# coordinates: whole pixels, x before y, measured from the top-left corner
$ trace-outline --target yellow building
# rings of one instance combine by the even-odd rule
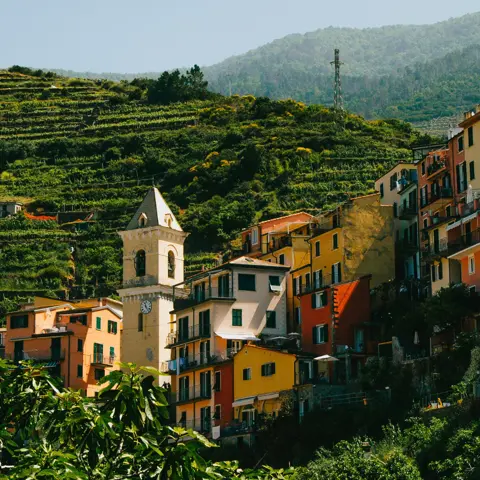
[[[462,144],[459,148],[464,148],[465,161],[467,166],[469,183],[474,191],[480,189],[480,109],[480,105],[478,105],[470,111],[466,112],[464,121],[458,125],[463,128],[464,132]]]
[[[184,242],[187,235],[180,226],[157,188],[151,188],[124,232],[119,233],[123,241],[123,286],[118,291],[124,305],[124,328],[122,338],[122,354],[125,362],[131,362],[144,366],[151,366],[160,370],[162,363],[170,359],[170,350],[165,348],[165,340],[170,330],[170,312],[173,308],[173,285],[183,281],[184,277]],[[162,382],[170,380],[162,378]]]
[[[286,402],[298,402],[300,417],[310,410],[312,401],[311,390],[311,385],[313,373],[313,356],[301,355],[249,344],[244,346],[234,357],[234,422],[229,433],[227,430],[223,443],[228,443],[228,438],[243,437],[247,443],[253,443],[252,434],[263,416],[277,417]]]

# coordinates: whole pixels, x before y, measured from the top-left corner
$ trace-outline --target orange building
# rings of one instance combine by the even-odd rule
[[[97,381],[114,369],[114,364],[120,360],[120,341],[122,326],[122,306],[121,302],[105,298],[75,302],[36,297],[32,304],[26,304],[18,311],[7,314],[7,329],[5,335],[5,356],[15,362],[23,360],[31,360],[49,369],[53,375],[62,377],[65,386],[81,390],[88,396],[93,396],[99,389]]]

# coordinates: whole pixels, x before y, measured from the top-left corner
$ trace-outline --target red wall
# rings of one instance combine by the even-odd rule
[[[233,409],[232,404],[234,399],[233,364],[234,361],[215,367],[215,372],[221,371],[221,388],[220,392],[214,391],[214,410],[216,405],[221,405],[221,417],[220,421],[215,418],[215,426],[219,426],[223,427],[227,424],[232,422],[233,418]]]
[[[461,272],[462,282],[468,285],[476,287],[476,291],[480,293],[480,252],[474,252],[475,260],[475,273],[469,275],[468,256],[465,256],[461,261]]]
[[[338,314],[337,327],[335,333],[335,344],[353,346],[354,340],[354,327],[360,323],[370,321],[371,314],[370,295],[370,277],[364,277],[356,281],[343,283],[335,286],[336,310]],[[302,340],[302,347],[304,351],[313,353],[318,355],[333,354],[331,346],[332,336],[332,288],[327,289],[328,306],[318,309],[311,309],[311,294],[301,296]],[[327,323],[329,330],[328,342],[324,344],[314,345],[312,335],[312,327]],[[368,338],[365,333],[365,341],[368,342]]]

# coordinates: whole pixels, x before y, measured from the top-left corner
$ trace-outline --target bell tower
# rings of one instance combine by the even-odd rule
[[[123,286],[118,291],[123,303],[123,328],[121,348],[122,361],[135,363],[140,366],[151,366],[161,370],[163,362],[170,360],[170,350],[165,349],[166,340],[170,330],[170,312],[173,308],[173,286],[184,281],[184,242],[188,234],[183,231],[172,212],[157,188],[151,188],[125,230],[118,233],[123,241]]]

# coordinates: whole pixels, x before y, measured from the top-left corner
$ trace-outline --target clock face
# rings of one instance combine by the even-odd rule
[[[142,313],[146,314],[150,313],[152,309],[152,305],[151,301],[147,300],[144,300],[141,304],[140,309]]]

